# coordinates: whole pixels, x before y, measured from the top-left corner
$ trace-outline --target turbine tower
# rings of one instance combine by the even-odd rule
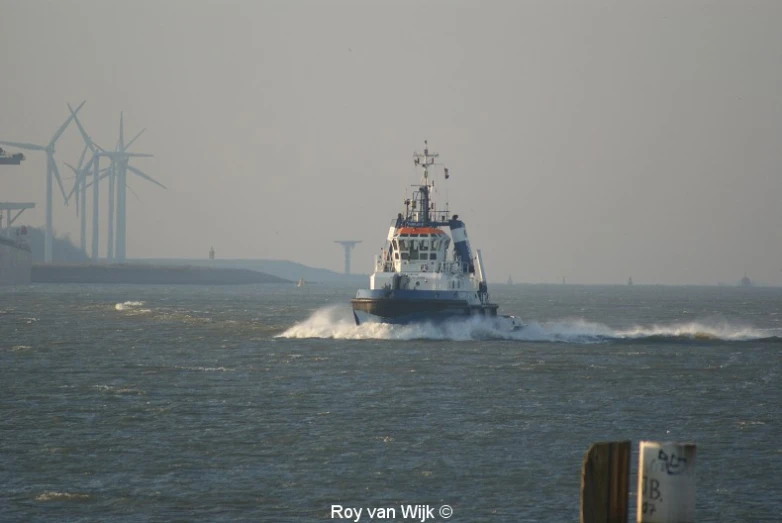
[[[351,266],[351,253],[356,244],[361,243],[361,241],[343,241],[333,241],[343,246],[345,258],[344,267],[345,274],[348,275],[350,274]]]
[[[47,155],[46,186],[46,218],[44,252],[44,260],[47,264],[52,262],[53,215],[52,202],[53,177],[55,177],[62,193],[63,197],[67,204],[67,196],[54,158],[55,144],[76,114],[86,102],[82,102],[71,114],[68,118],[57,130],[46,146],[28,143],[21,143],[6,141],[0,141],[0,145],[7,145],[26,150],[45,151]]]
[[[123,264],[126,259],[126,218],[127,174],[128,170],[140,177],[157,185],[164,189],[168,188],[142,171],[128,164],[130,157],[151,157],[151,154],[131,153],[125,152],[146,129],[142,129],[126,146],[124,141],[123,114],[121,113],[120,119],[119,140],[114,153],[107,153],[112,159],[113,171],[117,177],[117,208],[116,231],[116,260]]]
[[[97,263],[99,258],[98,253],[99,227],[99,177],[101,172],[99,167],[100,159],[99,153],[103,151],[101,147],[94,143],[87,134],[69,103],[68,106],[86,145],[92,153],[92,157],[77,175],[75,184],[73,189],[66,200],[77,190],[81,191],[82,215],[82,222],[81,226],[82,234],[82,238],[81,242],[86,253],[86,192],[87,184],[86,180],[92,167],[93,172],[93,199],[92,210],[93,216],[91,244],[91,253],[92,261]]]
[[[65,161],[65,165],[73,171],[75,176],[74,186],[66,199],[66,205],[70,197],[75,194],[76,204],[76,212],[77,216],[80,220],[80,248],[82,252],[87,253],[86,238],[86,178],[90,164],[84,166],[84,159],[89,148],[88,145],[85,145],[77,167],[74,167]]]

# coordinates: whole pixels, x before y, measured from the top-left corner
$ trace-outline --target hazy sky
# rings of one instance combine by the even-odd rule
[[[129,174],[128,223],[128,257],[205,257],[213,244],[219,258],[276,258],[341,271],[344,255],[334,239],[361,239],[353,258],[353,272],[369,272],[409,186],[417,181],[411,155],[427,139],[451,168],[450,205],[465,220],[473,246],[482,249],[490,280],[526,282],[622,283],[630,276],[638,283],[736,283],[745,272],[755,280],[782,285],[782,1],[764,1],[566,1],[456,2],[70,1],[0,0],[0,139],[45,144],[69,113],[65,104],[88,100],[80,115],[89,134],[104,147],[113,147],[118,137],[119,113],[124,110],[126,138],[147,127],[132,150],[156,155],[131,162],[169,187],[167,191]],[[30,152],[22,167],[0,171],[0,201],[35,201],[39,206],[25,215],[26,224],[44,223],[45,155]],[[82,144],[75,125],[59,141],[56,154],[63,176],[69,172],[62,162],[77,163]],[[67,209],[55,191],[55,227],[78,243],[78,224],[73,203]],[[105,218],[100,253],[105,255]]]

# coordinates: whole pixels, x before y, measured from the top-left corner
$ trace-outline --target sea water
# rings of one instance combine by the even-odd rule
[[[337,521],[352,509],[351,520],[376,521],[389,510],[443,522],[442,506],[452,509],[451,521],[577,521],[581,457],[593,441],[631,439],[636,462],[639,440],[695,442],[698,448],[696,491],[697,521],[735,522],[782,521],[782,288],[533,285],[490,287],[501,313],[517,316],[527,326],[519,332],[500,333],[478,320],[435,326],[354,325],[349,305],[354,285],[309,285],[230,286],[38,285],[0,289],[0,521]],[[630,507],[634,507],[636,466],[633,462]]]

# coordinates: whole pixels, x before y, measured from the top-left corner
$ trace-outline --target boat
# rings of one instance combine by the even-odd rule
[[[304,287],[305,283],[305,280],[302,278],[300,278],[297,282],[297,287],[300,288]]]
[[[498,305],[492,302],[487,287],[486,273],[480,250],[472,251],[468,238],[465,224],[457,214],[450,214],[447,201],[441,211],[436,204],[435,175],[442,171],[443,181],[449,178],[449,170],[436,161],[440,154],[429,151],[426,140],[423,153],[413,153],[414,165],[422,170],[422,178],[410,198],[404,200],[404,213],[399,213],[390,226],[385,244],[380,255],[375,256],[374,270],[369,279],[369,288],[358,290],[351,302],[354,318],[357,325],[368,323],[408,324],[426,322],[438,323],[475,317],[487,318],[502,330],[517,330],[523,326],[516,317],[498,314]]]

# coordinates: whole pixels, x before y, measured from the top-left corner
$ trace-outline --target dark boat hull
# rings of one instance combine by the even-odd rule
[[[359,292],[356,298],[351,301],[355,320],[357,325],[370,322],[397,324],[406,324],[424,322],[433,322],[437,323],[455,319],[476,316],[496,317],[498,305],[489,303],[472,304],[467,299],[461,298],[461,293],[426,291],[398,291],[384,290],[380,291],[364,290]]]

